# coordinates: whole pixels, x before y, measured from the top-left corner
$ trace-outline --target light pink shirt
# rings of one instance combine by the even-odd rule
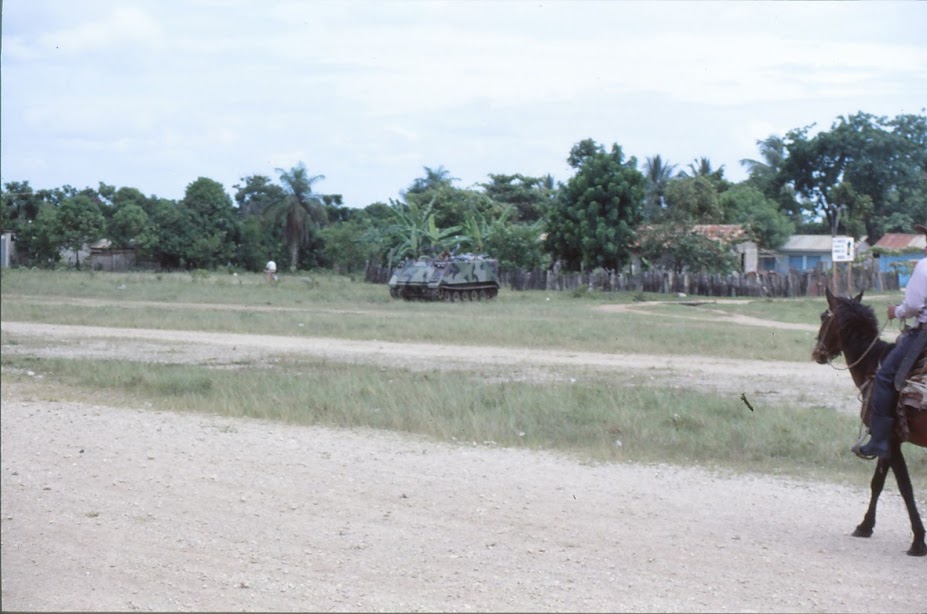
[[[923,258],[917,263],[905,290],[904,299],[895,309],[895,318],[915,318],[917,323],[927,323],[927,258]]]

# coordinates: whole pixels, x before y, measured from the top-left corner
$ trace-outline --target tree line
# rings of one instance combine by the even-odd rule
[[[188,185],[180,201],[145,195],[135,188],[100,184],[95,188],[34,189],[27,181],[5,182],[2,191],[2,229],[14,232],[19,263],[29,266],[56,266],[62,249],[75,250],[106,237],[114,248],[136,249],[139,258],[163,269],[211,269],[228,266],[259,272],[270,258],[290,269],[330,268],[347,273],[362,271],[368,263],[392,267],[403,259],[449,249],[488,254],[498,259],[503,269],[560,267],[564,270],[622,270],[636,252],[645,266],[677,271],[728,273],[738,265],[728,247],[693,230],[697,224],[735,224],[762,248],[776,249],[793,233],[865,235],[873,241],[886,232],[911,232],[914,224],[927,222],[927,117],[923,113],[880,118],[863,112],[836,119],[828,130],[807,126],[757,141],[759,158],[741,160],[749,178],[734,184],[704,156],[682,168],[655,154],[640,162],[615,143],[608,147],[588,138],[573,145],[566,158],[574,174],[564,182],[555,182],[550,175],[489,174],[486,182],[462,189],[444,166],[428,167],[401,192],[401,198],[357,208],[345,207],[341,195],[317,191],[324,175],[312,175],[301,161],[289,169],[275,169],[277,178],[258,174],[240,178],[231,198],[221,183],[202,176]]]

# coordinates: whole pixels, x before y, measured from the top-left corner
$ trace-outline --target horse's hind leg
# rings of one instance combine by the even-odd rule
[[[879,497],[883,489],[887,473],[890,467],[890,463],[888,459],[879,459],[872,477],[870,486],[871,490],[870,502],[866,513],[863,520],[856,528],[852,535],[856,537],[863,537],[867,538],[872,535],[876,519],[876,510]]]
[[[894,443],[892,448],[891,465],[901,494],[906,505],[914,537],[912,544],[907,554],[913,556],[927,556],[927,544],[925,544],[925,529],[916,506],[912,485],[906,463],[900,448],[900,443]]]

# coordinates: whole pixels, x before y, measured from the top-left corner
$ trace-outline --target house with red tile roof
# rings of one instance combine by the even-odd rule
[[[702,235],[709,239],[730,247],[740,258],[741,267],[739,272],[748,273],[757,271],[758,261],[758,246],[751,238],[743,226],[732,224],[698,224],[691,227],[692,232]],[[638,239],[632,249],[633,254],[631,268],[636,271],[640,269],[640,260],[638,250],[642,238],[653,234],[657,229],[652,226],[643,226],[637,229]]]
[[[758,268],[758,245],[750,238],[743,225],[727,224],[701,224],[693,226],[693,231],[713,240],[729,245],[739,255],[741,264],[741,272],[746,273],[756,272]]]

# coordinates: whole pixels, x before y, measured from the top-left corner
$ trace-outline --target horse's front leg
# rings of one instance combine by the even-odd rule
[[[871,494],[868,508],[863,520],[856,528],[852,535],[856,537],[863,537],[867,538],[872,535],[876,519],[876,510],[879,497],[883,489],[885,481],[891,462],[887,459],[878,459],[875,470],[871,480]]]
[[[900,443],[892,443],[891,468],[895,475],[899,490],[906,505],[914,537],[912,544],[907,554],[913,556],[927,556],[927,544],[925,544],[925,529],[916,506],[912,485],[904,457],[900,448]]]

